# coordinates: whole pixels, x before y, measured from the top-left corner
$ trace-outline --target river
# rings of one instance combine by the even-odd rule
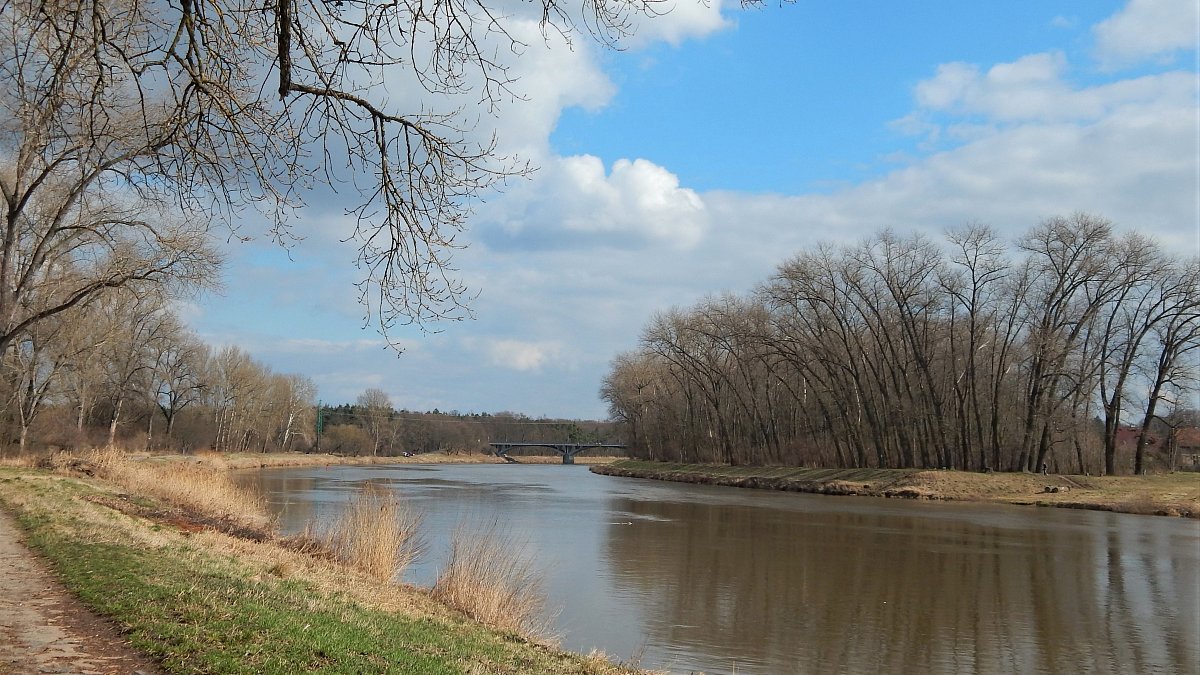
[[[562,647],[584,653],[597,648],[612,657],[678,673],[1200,673],[1200,523],[1192,520],[1058,509],[793,494],[599,476],[578,465],[406,465],[261,470],[241,473],[239,479],[266,492],[287,533],[335,515],[365,481],[387,486],[423,513],[428,552],[406,575],[406,581],[428,586],[445,560],[449,533],[461,522],[481,527],[494,519],[529,548],[544,576]]]

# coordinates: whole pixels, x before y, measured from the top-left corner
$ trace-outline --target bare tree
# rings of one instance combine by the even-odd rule
[[[388,430],[391,425],[392,406],[390,398],[383,390],[376,388],[369,388],[357,397],[356,406],[364,428],[371,437],[372,445],[372,455],[378,454],[384,438],[388,435]]]
[[[279,450],[290,451],[294,437],[304,433],[301,429],[311,426],[317,389],[311,379],[305,376],[293,374],[289,375],[275,375],[272,379],[272,394],[277,421]]]
[[[95,302],[79,306],[65,313],[74,322],[74,328],[65,337],[75,358],[70,361],[64,374],[66,398],[75,411],[77,441],[83,442],[85,438],[85,427],[89,421],[99,400],[105,394],[106,366],[101,354],[106,343],[115,336],[111,333],[120,328],[105,315],[103,303]]]
[[[126,282],[200,273],[211,261],[197,237],[213,219],[236,225],[243,207],[259,207],[275,221],[268,234],[282,242],[293,240],[287,217],[310,187],[349,188],[361,277],[360,296],[378,326],[464,316],[465,287],[455,278],[451,257],[473,201],[481,193],[528,168],[517,159],[500,156],[479,112],[518,96],[506,62],[526,49],[511,26],[528,19],[569,40],[581,31],[609,44],[631,30],[636,14],[655,14],[659,0],[598,0],[581,4],[578,16],[561,0],[503,6],[459,0],[406,0],[383,3],[372,0],[186,0],[176,3],[141,0],[5,0],[0,18],[0,75],[8,85],[0,93],[0,193],[5,205],[0,262],[0,349],[28,324]],[[20,297],[40,275],[65,273],[53,258],[72,257],[78,277],[37,314],[19,314]],[[163,225],[163,212],[182,209],[181,227]],[[401,86],[417,95],[395,95]]]
[[[1032,470],[1046,462],[1053,445],[1056,417],[1065,402],[1073,399],[1080,380],[1067,368],[1072,353],[1082,345],[1102,308],[1122,289],[1126,268],[1115,262],[1120,253],[1114,246],[1111,223],[1103,218],[1078,213],[1068,217],[1056,217],[1045,220],[1019,240],[1018,246],[1029,254],[1025,261],[1034,283],[1024,295],[1023,315],[1027,325],[1028,353],[1022,439],[1017,469]]]
[[[109,338],[103,345],[101,352],[107,375],[107,391],[111,406],[108,443],[114,443],[128,403],[133,399],[150,398],[152,384],[152,375],[157,365],[157,357],[173,339],[177,326],[173,317],[166,311],[163,298],[155,288],[141,288],[127,286],[108,296],[104,305],[111,327],[108,331]]]
[[[601,390],[613,418],[628,425],[635,453],[669,460],[740,463],[1024,470],[1073,466],[1083,472],[1105,460],[1107,473],[1118,470],[1095,423],[1094,406],[1102,402],[1110,430],[1133,404],[1133,383],[1144,386],[1142,439],[1134,469],[1143,471],[1142,451],[1159,404],[1194,386],[1200,373],[1191,355],[1200,348],[1197,262],[1171,260],[1151,241],[1135,234],[1114,237],[1109,221],[1085,214],[1046,220],[1017,241],[1023,254],[1018,260],[987,226],[974,225],[948,232],[948,254],[923,237],[900,237],[886,230],[853,246],[820,245],[785,262],[748,300],[725,296],[656,315],[642,332],[640,349],[616,358]],[[1073,456],[1055,454],[1064,446],[1074,450]]]
[[[32,327],[12,344],[3,362],[3,374],[7,382],[10,394],[7,409],[16,422],[19,432],[17,445],[19,452],[24,453],[28,444],[30,430],[43,408],[43,404],[54,395],[55,387],[60,386],[61,375],[71,360],[71,343],[63,335],[71,328],[60,316],[53,321],[47,321]]]
[[[176,326],[170,337],[151,346],[155,350],[151,389],[154,403],[166,422],[165,433],[169,440],[173,435],[176,419],[183,410],[202,400],[202,392],[207,386],[205,373],[210,351],[208,346],[192,333]]]
[[[949,231],[947,235],[953,249],[949,259],[952,266],[940,283],[950,298],[951,341],[950,351],[955,370],[953,388],[958,407],[959,445],[964,467],[968,459],[967,446],[974,446],[978,453],[978,468],[996,468],[998,461],[1000,403],[996,386],[988,387],[989,380],[999,383],[995,366],[983,368],[984,362],[1003,363],[1014,338],[1012,331],[1003,331],[998,323],[1004,289],[1003,283],[1009,273],[1005,247],[995,232],[987,226],[975,224]],[[957,309],[965,313],[965,327],[956,330]],[[960,344],[959,337],[963,329],[967,338]]]
[[[259,426],[259,417],[265,406],[270,374],[268,369],[257,362],[241,349],[233,346],[225,346],[210,359],[207,377],[210,386],[205,390],[205,399],[214,419],[216,430],[213,446],[216,450],[224,452],[243,452],[248,450],[257,435],[265,435],[266,429]]]
[[[1162,320],[1155,323],[1152,330],[1159,349],[1155,358],[1150,359],[1148,370],[1150,384],[1135,450],[1135,473],[1142,474],[1145,469],[1145,451],[1149,438],[1150,428],[1157,416],[1157,407],[1163,399],[1168,387],[1173,387],[1183,392],[1193,387],[1200,376],[1200,366],[1189,354],[1200,350],[1200,259],[1194,258],[1189,260],[1165,280],[1159,292],[1168,297],[1168,310]]]

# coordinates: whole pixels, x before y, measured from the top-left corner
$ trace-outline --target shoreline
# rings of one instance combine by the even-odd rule
[[[1182,472],[1157,476],[1115,476],[1107,477],[1005,473],[977,473],[947,470],[889,469],[818,469],[787,467],[743,467],[701,464],[681,464],[636,460],[621,460],[589,468],[594,474],[721,486],[833,495],[974,502],[1084,509],[1146,515],[1157,515],[1200,519],[1200,475]]]
[[[601,653],[582,654],[556,648],[552,636],[486,623],[435,598],[431,589],[380,579],[356,567],[308,535],[281,537],[271,522],[259,523],[249,508],[218,489],[216,502],[201,506],[191,498],[210,496],[221,481],[236,491],[227,472],[243,468],[297,465],[295,457],[122,456],[119,471],[137,474],[135,481],[114,472],[112,459],[58,455],[39,467],[0,462],[0,511],[14,518],[22,532],[12,555],[28,561],[42,561],[55,571],[52,591],[78,599],[115,627],[123,644],[169,672],[391,672],[496,672],[547,675],[630,675],[641,672],[636,666],[611,661]],[[4,657],[30,663],[31,652],[14,643]],[[318,466],[352,458],[309,456],[307,466]],[[178,481],[173,498],[159,494],[161,485]],[[54,621],[42,617],[30,630],[43,630]],[[345,463],[380,464],[395,457]],[[431,463],[429,457],[407,458],[408,463]]]

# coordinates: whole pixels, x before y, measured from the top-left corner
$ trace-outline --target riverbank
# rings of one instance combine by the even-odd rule
[[[1088,509],[1140,514],[1200,518],[1200,474],[1182,472],[1155,476],[1110,476],[1102,477],[1008,473],[972,473],[968,472],[892,469],[816,469],[785,467],[754,467],[621,460],[590,468],[593,472],[604,475],[833,495],[855,495],[896,498],[971,501]]]
[[[434,600],[426,589],[378,581],[345,565],[306,541],[276,537],[269,526],[246,525],[233,517],[167,502],[100,478],[95,466],[82,461],[53,470],[11,466],[0,467],[0,507],[20,523],[25,544],[45,560],[70,593],[114,624],[128,643],[169,672],[268,672],[573,673],[617,675],[638,672],[609,662],[600,655],[587,656],[561,651],[541,641],[486,626]]]

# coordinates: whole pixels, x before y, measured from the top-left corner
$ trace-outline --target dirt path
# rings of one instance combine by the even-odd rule
[[[42,562],[22,544],[20,530],[8,514],[0,511],[0,674],[51,673],[94,674],[162,673],[156,664],[130,647],[111,623],[94,614],[67,592]]]

